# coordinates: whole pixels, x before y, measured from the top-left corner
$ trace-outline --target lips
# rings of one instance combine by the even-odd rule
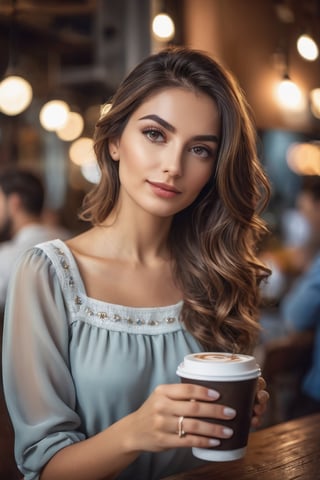
[[[177,188],[172,185],[167,184],[165,183],[148,181],[152,186],[156,187],[165,191],[176,193],[181,193]]]

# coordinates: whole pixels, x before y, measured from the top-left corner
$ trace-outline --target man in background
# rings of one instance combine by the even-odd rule
[[[302,393],[297,404],[292,407],[291,416],[295,417],[310,414],[316,412],[320,412],[320,176],[304,177],[301,190],[297,199],[297,206],[299,210],[305,217],[309,223],[311,229],[310,246],[310,260],[306,264],[304,272],[300,275],[296,281],[282,301],[281,306],[281,312],[286,326],[289,332],[305,332],[310,331],[314,332],[314,341],[306,355],[312,353],[311,363],[302,381],[301,389]]]
[[[7,288],[12,268],[14,263],[19,255],[27,249],[39,243],[59,237],[64,239],[68,236],[65,230],[44,224],[42,219],[45,197],[44,187],[41,181],[35,174],[28,170],[18,169],[8,169],[0,172],[0,239],[5,240],[0,242],[0,310],[3,310],[6,298]]]

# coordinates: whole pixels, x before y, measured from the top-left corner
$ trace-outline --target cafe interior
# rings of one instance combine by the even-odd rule
[[[271,232],[266,243],[261,246],[261,256],[277,274],[266,287],[261,316],[263,331],[256,353],[271,397],[261,430],[275,428],[287,421],[288,398],[294,397],[311,359],[313,344],[312,332],[289,337],[278,334],[279,306],[283,294],[302,272],[293,268],[290,255],[304,245],[305,235],[295,202],[304,176],[320,176],[320,0],[24,0],[0,0],[0,168],[14,164],[31,169],[42,177],[47,191],[46,211],[71,233],[79,233],[88,227],[77,216],[83,197],[99,179],[99,170],[93,153],[92,140],[95,124],[122,78],[142,58],[168,45],[183,45],[205,51],[232,71],[245,94],[252,111],[256,126],[259,157],[271,182],[271,198],[264,215]],[[242,472],[233,470],[229,477],[222,468],[217,477],[209,470],[203,475],[173,477],[182,478],[258,478],[250,475],[253,467],[247,463]],[[0,440],[0,450],[12,457],[12,433],[9,420],[1,413],[2,431],[6,436]],[[21,478],[12,462],[4,467],[2,478],[8,480]],[[261,479],[270,478],[262,469],[256,471]],[[286,475],[282,475],[274,478],[299,478]],[[312,480],[320,477],[314,476],[300,476]]]

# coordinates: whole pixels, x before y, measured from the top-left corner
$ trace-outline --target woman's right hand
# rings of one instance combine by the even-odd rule
[[[129,416],[131,420],[130,428],[127,429],[128,435],[126,441],[129,451],[146,451],[157,452],[171,448],[188,447],[208,448],[219,445],[222,438],[229,438],[234,433],[231,429],[215,423],[204,422],[204,418],[229,419],[235,418],[236,412],[227,406],[220,405],[214,402],[219,398],[219,393],[202,386],[182,383],[178,384],[162,385],[158,386],[140,408]],[[185,435],[178,437],[179,417],[183,417],[183,429]]]

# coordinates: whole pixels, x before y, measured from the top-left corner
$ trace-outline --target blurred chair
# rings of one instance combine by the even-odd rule
[[[287,420],[290,413],[291,406],[299,402],[300,390],[302,379],[308,368],[311,363],[314,339],[314,335],[313,331],[307,331],[292,334],[268,341],[264,346],[264,358],[262,362],[262,375],[267,383],[267,389],[270,394],[270,398],[266,420],[267,426]]]

